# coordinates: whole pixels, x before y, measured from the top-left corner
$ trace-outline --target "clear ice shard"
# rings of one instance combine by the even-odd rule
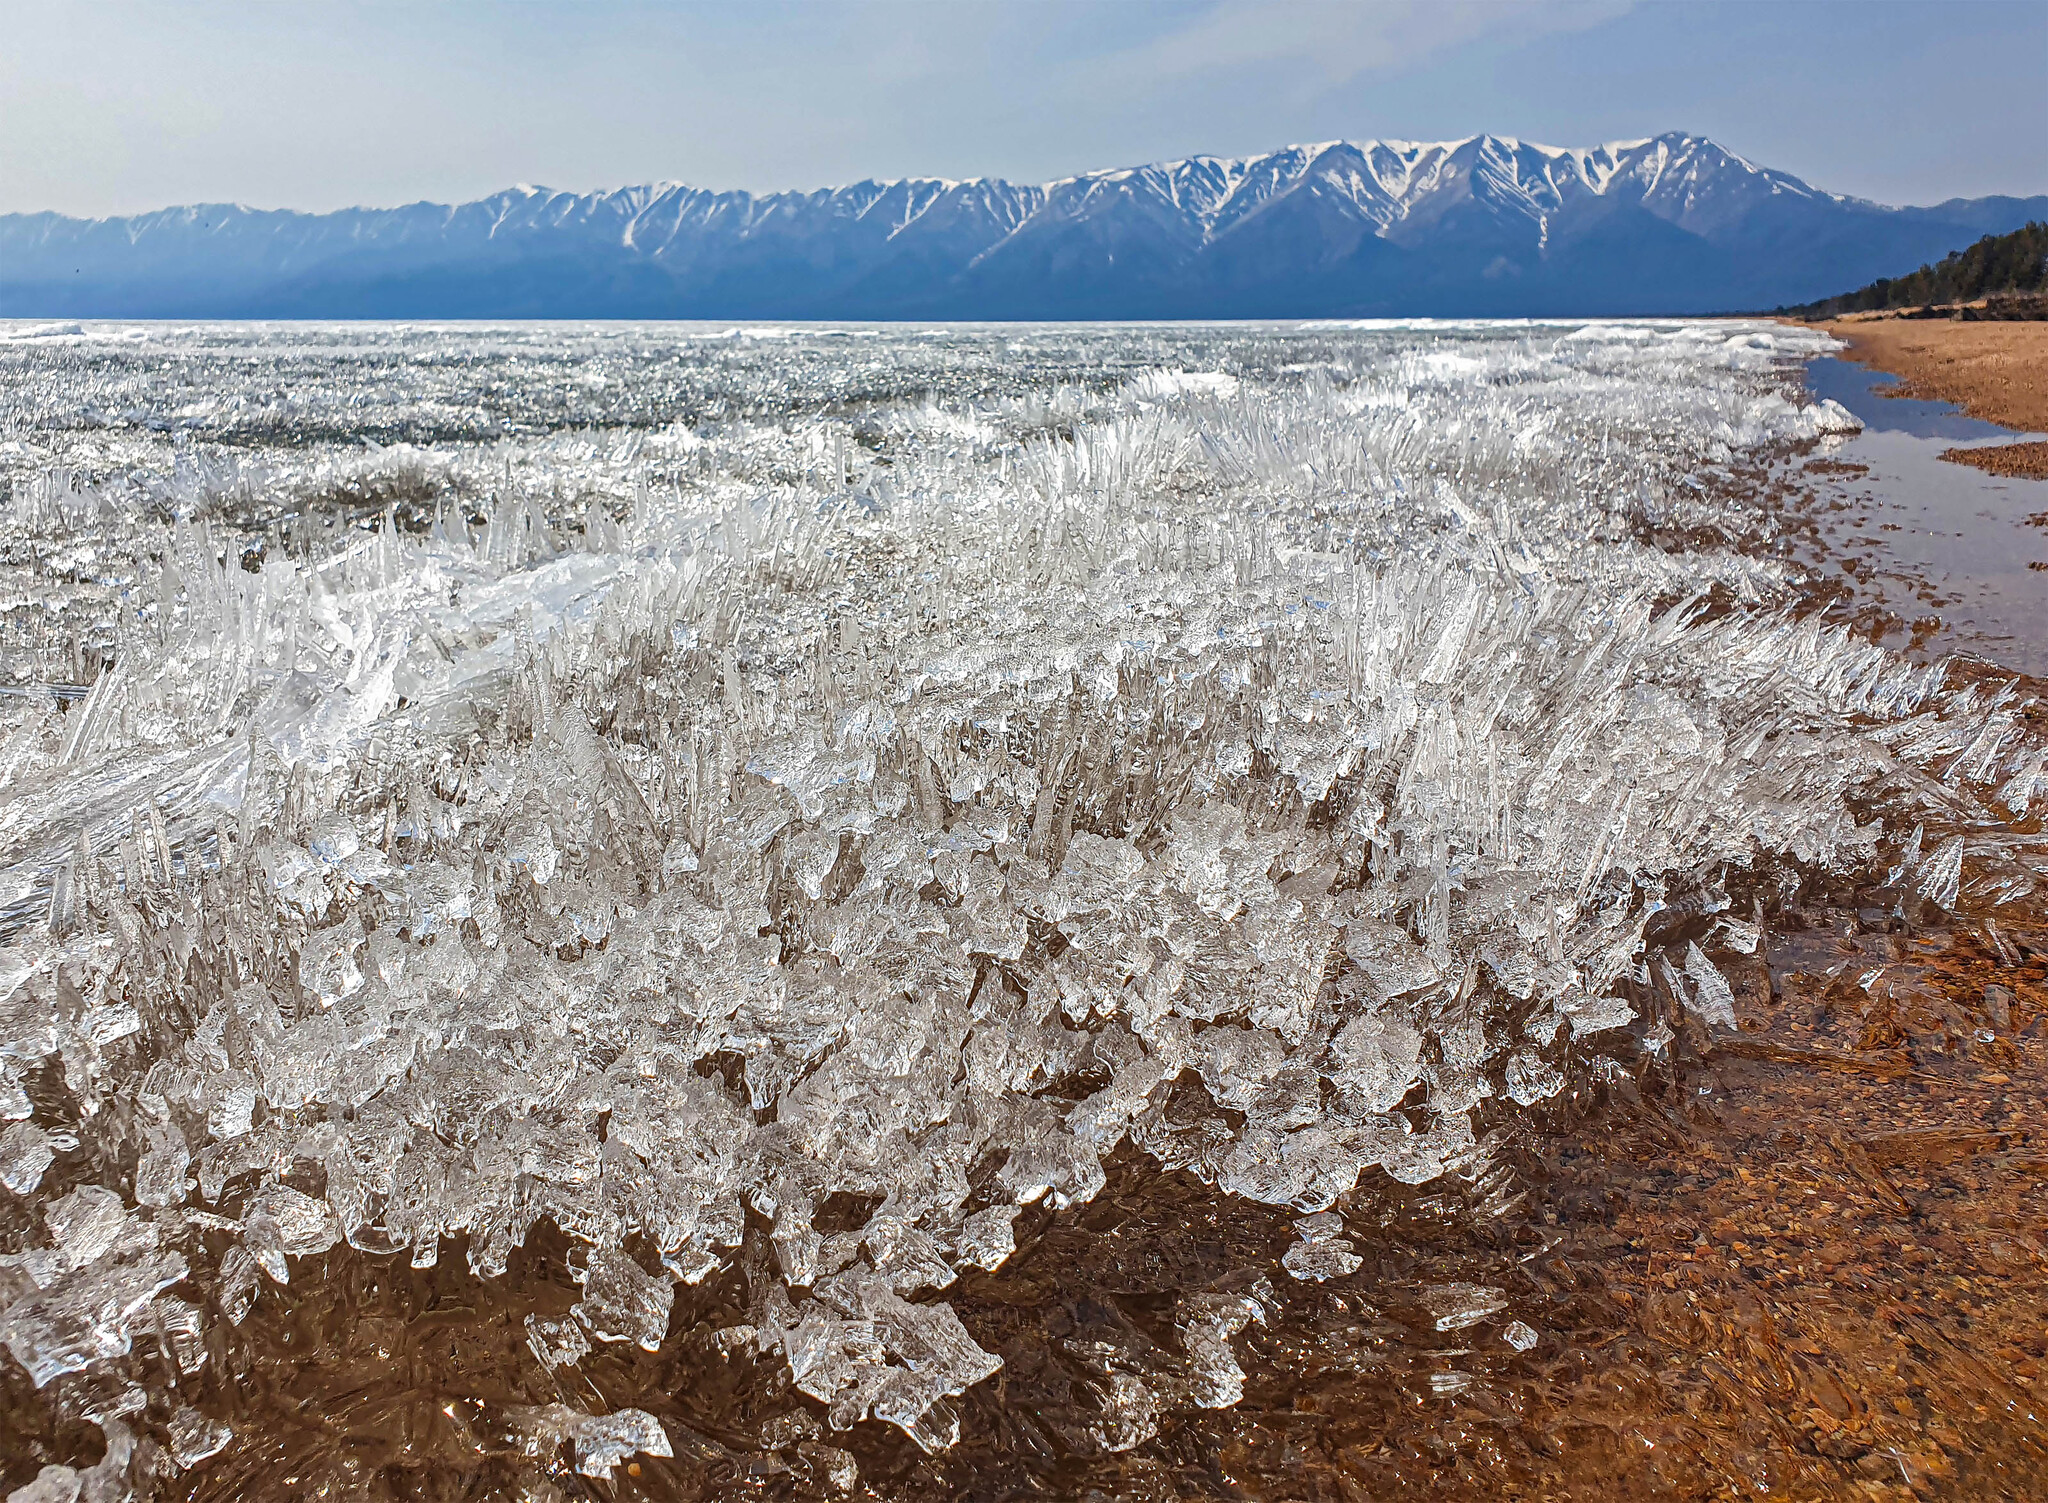
[[[51,1464],[44,1466],[32,1481],[11,1491],[8,1495],[7,1503],[74,1503],[79,1498],[82,1484],[80,1475],[73,1467]]]
[[[152,1241],[135,1234],[87,1265],[61,1272],[42,1288],[19,1298],[0,1315],[0,1341],[39,1388],[63,1373],[80,1371],[96,1361],[126,1354],[137,1330],[146,1328],[148,1305],[156,1294],[185,1278],[188,1264],[179,1253],[157,1249]]]
[[[584,1288],[569,1318],[526,1328],[535,1361],[552,1371],[609,1342],[662,1346],[678,1290],[743,1263],[758,1303],[718,1338],[770,1355],[840,1428],[875,1418],[938,1450],[958,1432],[954,1399],[999,1369],[946,1302],[960,1276],[1010,1259],[1026,1205],[1061,1213],[1097,1197],[1122,1153],[1299,1216],[1299,1237],[1260,1277],[1343,1278],[1361,1266],[1339,1218],[1360,1186],[1479,1175],[1491,1131],[1584,1081],[1635,1017],[1624,984],[1652,973],[1708,1025],[1732,1026],[1732,991],[1706,952],[1754,953],[1755,936],[1720,908],[1698,945],[1649,938],[1657,913],[1762,860],[1844,871],[1899,852],[1894,881],[1946,907],[1962,900],[1985,857],[1940,823],[1962,807],[2026,818],[2048,791],[2042,740],[2018,692],[1955,680],[1796,611],[1785,564],[1753,543],[1777,524],[1729,479],[1746,459],[1843,430],[1842,413],[1798,398],[1789,363],[1829,346],[1812,330],[1674,322],[1646,326],[925,331],[708,341],[689,329],[151,328],[0,345],[0,566],[14,598],[50,601],[41,633],[0,635],[0,1183],[34,1212],[0,1272],[0,1343],[36,1384],[121,1360],[145,1331],[199,1371],[211,1321],[237,1322],[340,1245],[429,1267],[454,1246],[488,1279],[546,1222],[567,1238]],[[1138,1445],[1175,1405],[1233,1403],[1260,1294],[1187,1296],[1180,1368],[1101,1366],[1103,1447]],[[638,1418],[527,1417],[597,1471],[668,1442]],[[155,1392],[100,1479],[125,1477],[138,1424],[174,1456],[181,1400]],[[1908,843],[1860,811],[1878,786],[1906,789]],[[1469,1289],[1434,1320],[1500,1312]],[[562,395],[569,365],[619,374]]]
[[[168,1423],[171,1459],[181,1468],[191,1468],[221,1451],[233,1438],[232,1428],[222,1423],[208,1418],[189,1406],[181,1406],[172,1414]]]
[[[673,1451],[665,1430],[655,1417],[639,1409],[625,1409],[581,1421],[572,1432],[578,1471],[586,1476],[610,1478],[614,1468],[637,1453],[671,1458]]]
[[[530,1456],[545,1457],[566,1441],[572,1444],[577,1472],[589,1477],[610,1479],[615,1468],[638,1453],[666,1458],[675,1455],[668,1434],[656,1416],[632,1407],[594,1416],[559,1403],[541,1406],[519,1406],[505,1412],[505,1421]]]
[[[1732,990],[1728,982],[1695,943],[1689,943],[1684,958],[1684,973],[1694,986],[1692,1006],[1704,1022],[1713,1026],[1733,1030],[1737,1025]]]
[[[779,1348],[785,1353],[798,1389],[828,1405],[832,1427],[843,1429],[870,1415],[897,1425],[927,1450],[943,1449],[957,1438],[957,1416],[940,1403],[996,1372],[1001,1362],[975,1344],[947,1304],[911,1304],[896,1293],[885,1276],[870,1270],[848,1270],[821,1282],[800,1308],[783,1301],[770,1312],[770,1323],[758,1337],[764,1348]]]
[[[1354,1244],[1345,1237],[1342,1217],[1325,1212],[1300,1219],[1296,1224],[1299,1239],[1283,1256],[1283,1266],[1295,1279],[1318,1282],[1349,1275],[1363,1264]]]
[[[529,1348],[543,1368],[550,1369],[574,1365],[591,1351],[592,1347],[581,1326],[574,1321],[548,1321],[529,1314],[525,1323]]]
[[[16,1121],[0,1132],[0,1184],[17,1195],[27,1196],[34,1191],[55,1157],[48,1134],[30,1121]]]
[[[1188,1366],[1188,1396],[1198,1407],[1223,1408],[1236,1404],[1243,1395],[1246,1376],[1231,1346],[1231,1339],[1251,1323],[1264,1324],[1271,1290],[1262,1278],[1249,1287],[1236,1292],[1203,1294],[1182,1299],[1179,1331]]]
[[[574,1314],[599,1342],[633,1342],[650,1351],[657,1350],[666,1336],[675,1287],[666,1277],[648,1274],[624,1252],[602,1248],[593,1252],[583,1276],[584,1298],[572,1307]]]
[[[1497,1288],[1464,1282],[1456,1282],[1424,1289],[1423,1302],[1435,1319],[1435,1329],[1440,1332],[1449,1332],[1470,1327],[1505,1309],[1508,1302],[1505,1292]]]

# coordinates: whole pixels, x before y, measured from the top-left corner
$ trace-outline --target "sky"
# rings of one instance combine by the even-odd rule
[[[445,0],[392,4],[0,1],[0,209],[98,216],[208,200],[305,209],[473,199],[519,182],[582,190],[661,180],[766,191],[908,175],[1031,180],[1198,154],[1243,155],[1335,137],[1456,138],[1484,131],[1569,147],[1685,129],[1826,189],[1896,203],[2048,191],[2048,0],[1337,0],[832,0],[719,4]]]

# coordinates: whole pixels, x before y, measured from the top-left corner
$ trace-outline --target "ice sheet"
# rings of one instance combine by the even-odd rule
[[[700,1281],[764,1227],[779,1280],[754,1329],[837,1426],[880,1418],[936,1449],[957,1433],[950,1400],[997,1369],[944,1302],[957,1273],[1003,1262],[1019,1205],[1087,1202],[1119,1145],[1305,1219],[1276,1276],[1339,1278],[1358,1263],[1329,1209],[1365,1175],[1411,1184],[1484,1169],[1496,1125],[1558,1093],[1634,1015],[1613,986],[1646,960],[1645,925],[1742,864],[1868,865],[1881,839],[1851,800],[1901,777],[1931,800],[2037,798],[2042,761],[2013,701],[1796,616],[1758,539],[1772,520],[1723,482],[1738,459],[1841,430],[1840,410],[1803,402],[1786,369],[1819,335],[1720,324],[1486,329],[951,330],[710,342],[678,329],[153,328],[141,346],[1,345],[7,485],[0,1066],[63,1082],[9,1113],[0,1174],[42,1207],[43,1242],[0,1260],[0,1339],[35,1378],[119,1360],[163,1309],[234,1318],[337,1240],[430,1264],[450,1237],[491,1277],[544,1219],[569,1236],[585,1291],[570,1327],[531,1328],[535,1359],[552,1370],[609,1341],[661,1345],[676,1281]],[[1108,1445],[1143,1436],[1161,1402],[1232,1403],[1244,1380],[1231,1348],[1258,1299],[1204,1293],[1181,1312],[1185,1366],[1124,1384]],[[1696,946],[1661,960],[1706,1027],[1729,1024],[1728,986]],[[659,1434],[548,1417],[598,1472]],[[1953,902],[1965,851],[1915,845],[1919,891]],[[232,1443],[195,1414],[177,1432],[181,1466]],[[835,1195],[875,1207],[853,1232],[814,1224]],[[234,1230],[225,1262],[208,1254],[189,1217]],[[1444,1330],[1495,1313],[1459,1293]]]

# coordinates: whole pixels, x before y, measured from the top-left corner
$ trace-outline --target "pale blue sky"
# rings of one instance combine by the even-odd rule
[[[461,3],[127,4],[0,0],[0,208],[115,214],[201,199],[308,208],[472,198],[519,181],[581,189],[673,178],[712,188],[816,187],[870,176],[995,174],[1026,180],[1199,153],[1248,154],[1299,141],[1371,135],[1435,139],[1488,131],[1569,146],[1685,128],[1828,189],[1897,203],[2048,190],[2048,0],[1719,0],[1428,0],[1391,4],[1229,0],[997,3]]]

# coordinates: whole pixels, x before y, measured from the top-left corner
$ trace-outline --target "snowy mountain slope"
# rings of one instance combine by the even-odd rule
[[[2048,198],[1958,200],[1930,209],[1894,209],[1831,194],[1742,159],[1706,139],[1677,133],[1574,151],[1486,135],[1451,143],[1324,142],[1239,160],[1210,157],[1082,174],[1043,185],[914,179],[757,196],[664,183],[581,195],[523,186],[462,206],[426,204],[315,215],[205,204],[92,222],[42,214],[0,216],[0,314],[15,316],[302,316],[1037,317],[1679,312],[1765,306],[1817,295],[1933,257],[1980,234],[2048,213]]]

